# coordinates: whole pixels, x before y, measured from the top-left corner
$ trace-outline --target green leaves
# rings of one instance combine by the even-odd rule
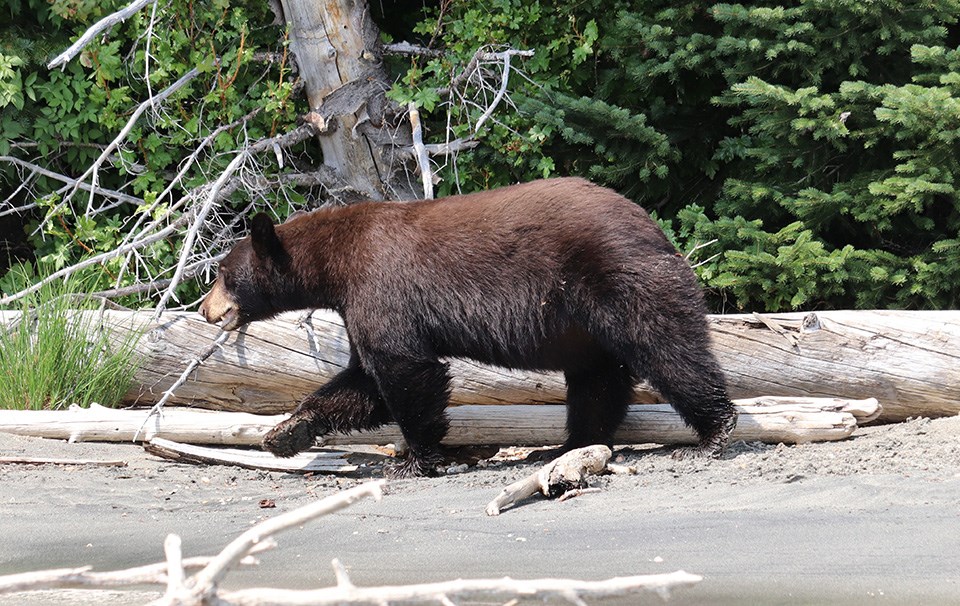
[[[122,130],[142,101],[156,96],[197,65],[203,73],[166,100],[148,108],[125,139],[96,173],[99,186],[143,198],[145,203],[117,203],[114,198],[78,192],[64,206],[61,195],[39,200],[39,209],[25,220],[43,223],[42,230],[28,229],[38,273],[73,265],[84,258],[119,246],[132,228],[157,219],[189,190],[222,171],[232,156],[225,155],[249,139],[293,129],[297,114],[305,112],[305,98],[292,95],[293,87],[282,27],[269,25],[274,18],[267,3],[240,1],[201,3],[179,0],[140,12],[96,38],[65,69],[46,70],[45,61],[68,46],[97,19],[115,9],[114,4],[84,0],[55,0],[51,3],[32,1],[0,26],[0,155],[14,155],[71,178],[82,175]],[[181,241],[161,240],[132,260],[122,257],[87,270],[83,277],[94,291],[160,276],[179,255]],[[206,137],[219,128],[253,112],[255,116],[242,127],[224,131],[192,159],[186,176],[156,205],[156,198]],[[34,201],[26,194],[61,190],[63,182],[41,176],[32,180],[11,199],[18,207]],[[25,173],[8,163],[0,163],[0,199],[6,199],[23,181]],[[196,297],[200,289],[194,284],[183,287],[182,297]],[[259,59],[257,55],[286,56],[284,65]],[[238,196],[226,202],[245,209],[247,202]],[[111,209],[100,213],[88,213],[88,206]],[[175,211],[165,220],[175,220],[181,211]]]

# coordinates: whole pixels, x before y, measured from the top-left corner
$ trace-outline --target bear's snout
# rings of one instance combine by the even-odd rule
[[[237,306],[233,298],[222,285],[222,281],[218,279],[199,307],[198,311],[208,323],[214,324],[222,320],[224,321],[222,330],[232,330],[238,327],[239,313]]]

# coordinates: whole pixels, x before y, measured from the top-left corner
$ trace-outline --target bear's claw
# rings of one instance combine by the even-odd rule
[[[411,451],[404,460],[393,464],[386,465],[384,469],[385,476],[391,479],[401,479],[413,477],[431,476],[435,476],[439,475],[437,468],[443,461],[443,456],[438,452],[425,455],[417,456]]]

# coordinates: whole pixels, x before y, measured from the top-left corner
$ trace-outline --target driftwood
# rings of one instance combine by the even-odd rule
[[[709,316],[715,351],[726,375],[732,398],[767,396],[865,398],[874,396],[884,404],[880,422],[897,421],[913,416],[949,416],[960,412],[960,311],[913,312],[905,311],[837,311],[806,314],[738,315]],[[272,321],[255,323],[230,337],[176,392],[170,403],[263,414],[289,412],[299,399],[344,367],[350,355],[341,319],[332,312],[317,311],[300,326],[297,314],[288,314]],[[193,313],[166,313],[158,323],[150,323],[148,315],[109,311],[109,322],[126,331],[138,324],[148,329],[140,348],[150,357],[138,377],[138,388],[127,396],[130,404],[153,405],[180,376],[188,363],[209,348],[220,332]],[[498,369],[462,360],[452,360],[453,404],[526,404],[563,403],[566,389],[561,374]],[[653,392],[637,389],[635,403],[657,402],[660,398]]]
[[[79,459],[67,458],[69,459],[57,458],[4,456],[0,458],[0,464],[42,465],[48,464],[59,465],[81,466],[102,467],[125,467],[128,462],[121,460]]]
[[[603,445],[594,445],[570,451],[553,460],[531,475],[508,486],[492,501],[488,504],[485,510],[488,516],[500,515],[501,511],[539,492],[550,498],[560,497],[572,490],[581,490],[587,487],[587,476],[598,474],[604,470],[612,454],[611,449]]]
[[[212,558],[182,558],[180,537],[170,534],[163,545],[167,562],[112,572],[91,572],[89,567],[51,570],[0,576],[0,593],[14,593],[28,590],[153,585],[165,587],[165,594],[150,604],[154,606],[200,606],[206,604],[231,604],[253,606],[289,604],[334,606],[400,603],[455,604],[454,600],[482,598],[504,601],[520,598],[543,601],[553,597],[574,604],[584,604],[584,598],[632,595],[642,591],[655,592],[665,599],[673,589],[698,583],[703,578],[681,571],[665,574],[618,577],[600,581],[583,581],[563,579],[515,580],[511,578],[463,580],[407,586],[357,587],[351,581],[344,566],[334,559],[333,565],[337,581],[335,586],[313,590],[292,590],[257,588],[230,591],[219,588],[226,575],[239,564],[251,563],[251,555],[277,546],[273,535],[342,509],[363,498],[381,498],[383,481],[376,481],[352,488],[259,523],[243,533]]]
[[[287,416],[283,415],[258,415],[173,407],[152,416],[148,410],[114,409],[93,405],[89,408],[72,407],[65,411],[26,411],[0,410],[0,431],[31,436],[79,441],[148,441],[163,437],[180,443],[230,445],[257,445],[271,428]],[[844,439],[856,429],[859,418],[867,422],[878,414],[879,406],[875,399],[853,401],[813,398],[760,398],[736,401],[741,417],[731,439],[775,443],[797,443]],[[451,446],[480,445],[516,445],[539,446],[560,444],[565,438],[565,408],[560,406],[517,405],[489,406],[467,405],[448,408],[450,429],[444,443]],[[619,443],[693,444],[697,439],[668,404],[631,406],[615,440]],[[326,436],[323,445],[395,443],[402,438],[397,425],[387,425],[379,430]]]
[[[180,462],[203,464],[216,464],[237,466],[242,468],[297,473],[350,473],[358,470],[358,465],[352,464],[345,458],[344,453],[327,451],[310,451],[287,458],[278,458],[268,452],[248,449],[244,450],[227,448],[211,448],[179,443],[161,438],[154,438],[144,444],[144,449],[155,456]]]

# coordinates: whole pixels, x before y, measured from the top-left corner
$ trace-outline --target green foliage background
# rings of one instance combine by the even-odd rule
[[[511,79],[510,96],[516,110],[499,112],[481,136],[483,144],[444,169],[438,194],[487,188],[551,175],[580,174],[617,189],[652,211],[683,252],[713,239],[717,242],[697,251],[694,261],[720,254],[697,268],[718,311],[844,308],[956,308],[960,300],[960,204],[958,200],[960,111],[960,0],[891,1],[821,0],[748,3],[485,0],[424,4],[383,2],[374,7],[389,39],[417,42],[446,50],[444,58],[390,59],[397,82],[390,96],[398,102],[415,101],[431,121],[427,136],[441,137],[450,111],[455,136],[466,135],[481,109],[455,105],[437,93],[481,46],[535,49],[535,57],[513,62],[524,74]],[[48,72],[42,65],[98,17],[123,5],[119,2],[13,0],[0,29],[0,155],[43,159],[65,174],[79,175],[97,153],[82,145],[112,140],[133,105],[146,97],[144,35],[149,9],[122,25],[63,71]],[[124,162],[105,186],[118,188],[128,181],[145,201],[158,192],[179,161],[210,131],[262,105],[253,136],[286,131],[305,108],[283,67],[254,62],[255,51],[283,52],[284,28],[274,25],[265,2],[220,0],[203,4],[176,0],[163,13],[164,34],[151,50],[150,84],[155,92],[198,64],[206,71],[124,149]],[[76,209],[66,209],[31,237],[39,264],[63,265],[87,253],[78,243],[109,248],[139,210],[120,207],[110,219],[85,225]],[[177,241],[163,241],[153,250],[160,268],[177,254]],[[5,192],[18,185],[16,170],[0,162],[0,187]],[[237,143],[237,133],[226,133],[215,149],[223,152]],[[122,273],[120,266],[94,269],[108,283],[102,272]],[[214,152],[207,160],[212,173],[220,161]],[[297,201],[295,190],[273,201]],[[320,151],[305,147],[302,154],[315,157]],[[49,210],[56,197],[41,202]]]
[[[0,291],[14,293],[15,275],[45,275],[97,253],[115,249],[133,227],[165,214],[171,200],[222,171],[243,138],[258,139],[293,128],[297,109],[293,93],[288,60],[270,64],[257,59],[257,53],[272,52],[285,58],[284,27],[270,24],[274,18],[266,2],[217,0],[201,3],[179,0],[158,6],[149,49],[146,43],[152,9],[148,7],[102,36],[63,69],[48,70],[44,65],[102,17],[128,4],[124,1],[56,0],[8,0],[0,11],[0,153],[35,162],[55,172],[75,177],[83,174],[127,122],[134,108],[153,94],[160,93],[195,66],[201,74],[171,96],[165,105],[141,118],[112,161],[98,173],[99,184],[107,189],[122,190],[144,200],[142,205],[119,205],[114,211],[88,216],[88,195],[81,190],[68,205],[61,205],[63,183],[44,176],[31,183],[34,192],[55,192],[34,198],[29,192],[16,193],[24,173],[16,166],[0,161],[0,193],[10,206],[39,202],[27,215],[23,229],[34,252],[26,267],[15,265],[0,280]],[[130,285],[145,277],[132,271],[129,259],[121,257],[86,270],[77,278],[94,290]],[[212,132],[259,108],[263,109],[242,129],[229,129],[217,135],[197,163],[201,167],[165,200],[157,199],[187,156]],[[158,241],[144,253],[144,264],[156,278],[167,277],[179,254],[182,237]],[[222,213],[252,213],[250,201],[237,194]],[[253,203],[287,209],[286,202],[299,194],[293,193]],[[181,300],[195,299],[201,291],[197,283],[188,283],[180,290]],[[179,211],[168,214],[171,221],[181,216]]]

